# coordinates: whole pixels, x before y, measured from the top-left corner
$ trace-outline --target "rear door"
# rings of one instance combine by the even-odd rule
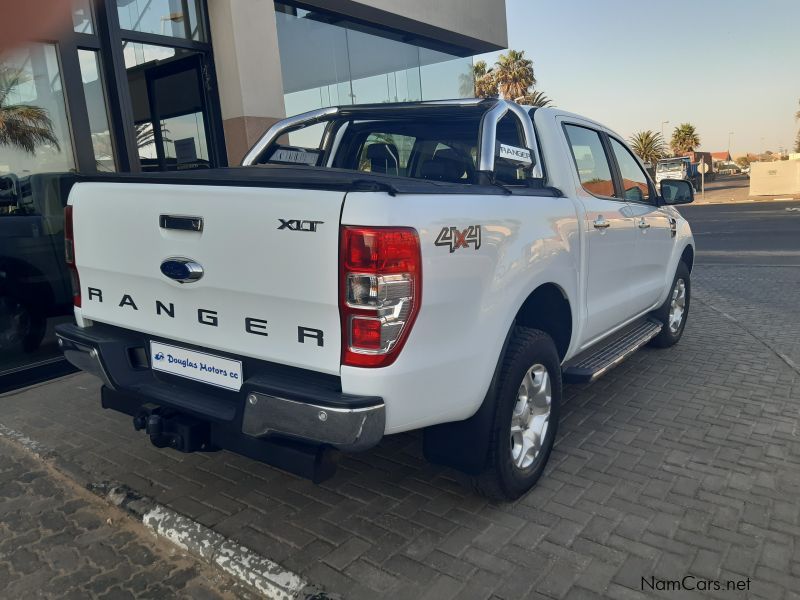
[[[338,306],[338,250],[339,218],[345,192],[254,187],[185,185],[150,183],[93,182],[76,184],[69,199],[73,205],[76,260],[82,291],[81,317],[211,349],[331,373],[340,371],[340,330]],[[178,258],[191,260],[202,267],[202,278],[182,284],[161,272],[163,261]]]
[[[609,332],[633,315],[633,307],[629,285],[632,260],[635,244],[635,230],[628,203],[618,197],[610,161],[602,133],[590,127],[575,123],[565,122],[563,126],[577,173],[579,196],[585,210],[584,224],[586,245],[585,263],[587,267],[585,276],[586,296],[586,322],[582,337],[584,345]]]

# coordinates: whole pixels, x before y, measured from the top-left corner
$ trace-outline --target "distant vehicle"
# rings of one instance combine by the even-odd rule
[[[63,237],[63,204],[61,198],[65,199],[73,178],[69,175],[44,173],[21,177],[11,174],[0,175],[0,352],[15,351],[33,352],[39,347],[45,335],[47,318],[70,313],[72,301],[70,274],[66,267]]]
[[[710,152],[692,152],[690,157],[694,163],[699,165],[701,162],[706,164],[708,168],[705,174],[706,181],[714,181],[716,177],[716,170],[714,166],[713,158]]]
[[[657,162],[655,180],[657,184],[666,179],[681,179],[691,181],[695,188],[699,187],[700,179],[700,175],[697,168],[697,163],[692,163],[689,157],[672,157],[674,158],[662,159]]]
[[[733,162],[723,161],[719,161],[716,166],[716,172],[721,175],[734,175],[739,174],[743,172],[740,166]]]
[[[666,179],[684,179],[690,181],[696,190],[700,188],[702,176],[698,167],[701,162],[709,166],[705,174],[705,181],[714,181],[716,177],[716,172],[713,166],[713,161],[710,153],[706,152],[694,152],[689,156],[675,157],[659,160],[656,166],[656,172],[655,179],[657,184]]]

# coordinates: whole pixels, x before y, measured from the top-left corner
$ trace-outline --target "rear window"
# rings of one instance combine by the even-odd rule
[[[473,183],[475,179],[479,121],[473,117],[469,119],[396,121],[356,121],[349,123],[339,147],[333,166],[366,172],[456,183]]]

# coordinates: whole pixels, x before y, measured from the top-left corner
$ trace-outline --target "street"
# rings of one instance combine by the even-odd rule
[[[495,505],[467,491],[451,471],[427,464],[422,458],[418,434],[389,436],[373,451],[345,457],[335,478],[319,486],[231,453],[185,455],[152,447],[124,416],[99,408],[99,382],[82,373],[5,396],[0,404],[0,425],[23,433],[52,451],[54,464],[95,481],[117,481],[274,560],[317,585],[350,598],[643,598],[642,578],[680,579],[683,575],[739,582],[751,577],[750,598],[789,599],[800,584],[800,508],[794,499],[800,489],[800,456],[796,439],[800,393],[800,267],[800,214],[784,210],[798,205],[784,202],[682,207],[694,228],[700,253],[693,274],[693,301],[686,333],[678,347],[663,351],[644,349],[595,384],[567,386],[559,437],[546,474],[535,489],[516,503]]]
[[[690,221],[697,244],[697,263],[703,265],[718,264],[787,265],[800,266],[800,201],[790,202],[750,202],[734,204],[720,204],[692,205],[680,208],[681,213]]]

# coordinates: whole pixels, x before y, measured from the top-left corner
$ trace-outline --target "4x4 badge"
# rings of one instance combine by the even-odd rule
[[[462,230],[454,226],[442,228],[435,241],[435,246],[449,246],[451,254],[460,248],[468,248],[471,243],[477,251],[481,245],[481,225],[472,225]]]

